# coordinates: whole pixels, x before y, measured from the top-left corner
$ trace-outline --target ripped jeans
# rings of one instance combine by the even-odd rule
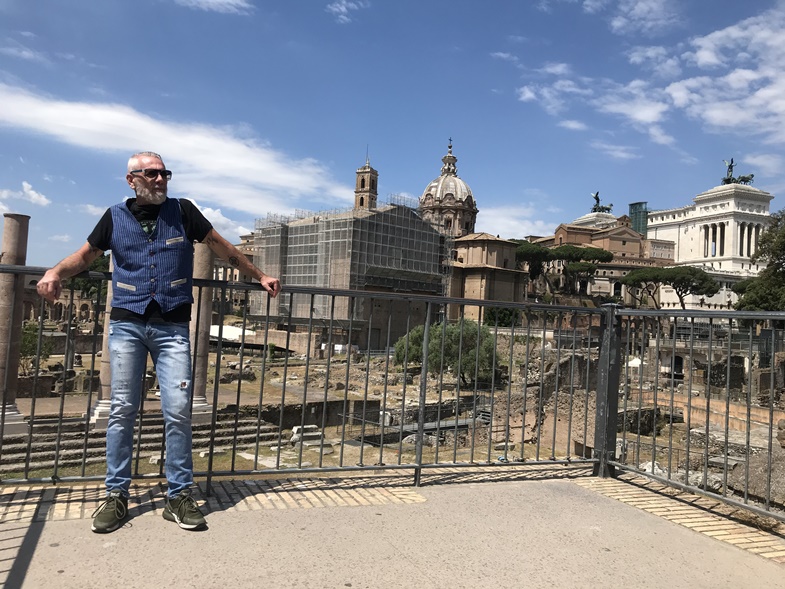
[[[168,483],[168,495],[172,497],[191,486],[193,479],[191,412],[191,361],[188,323],[148,323],[111,320],[109,328],[109,346],[111,373],[111,406],[106,435],[107,448],[106,453],[107,469],[106,482],[107,492],[119,491],[127,497],[129,492],[134,444],[134,426],[141,399],[142,386],[148,352],[151,356],[156,370],[161,393],[161,405],[165,426],[166,458],[165,473]]]

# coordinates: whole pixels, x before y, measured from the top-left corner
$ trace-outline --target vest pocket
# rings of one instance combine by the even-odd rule
[[[181,278],[183,279],[180,279],[172,281],[170,285],[173,287],[175,287],[186,283],[187,281],[187,279],[185,278]]]
[[[172,238],[166,240],[166,245],[171,245],[176,243],[180,243],[184,241],[184,237],[183,236],[180,236]]]
[[[119,288],[131,291],[135,291],[137,290],[136,286],[120,282],[116,282],[116,287]]]

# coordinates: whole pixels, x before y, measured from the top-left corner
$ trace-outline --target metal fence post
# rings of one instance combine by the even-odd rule
[[[594,444],[594,458],[598,460],[593,469],[594,475],[602,478],[615,477],[615,467],[608,462],[615,458],[620,376],[621,344],[621,321],[617,314],[618,304],[603,305],[604,312],[602,316],[601,333],[601,342],[597,389]]]
[[[414,485],[419,487],[421,482],[422,458],[424,431],[427,384],[428,362],[429,335],[431,323],[431,316],[432,302],[426,303],[426,315],[424,327],[422,350],[422,365],[420,379],[420,389],[418,419],[418,426],[416,440],[416,463],[414,481]]]

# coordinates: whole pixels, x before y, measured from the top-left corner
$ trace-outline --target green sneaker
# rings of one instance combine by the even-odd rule
[[[128,509],[127,505],[128,499],[120,491],[112,491],[93,513],[92,531],[98,533],[109,533],[119,528],[127,517],[128,513]]]
[[[167,498],[166,505],[163,514],[163,518],[169,521],[176,522],[181,528],[189,530],[197,529],[206,526],[206,521],[196,502],[191,495],[189,491],[185,491],[174,497]]]

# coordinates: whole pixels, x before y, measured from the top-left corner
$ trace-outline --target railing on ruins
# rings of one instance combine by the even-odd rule
[[[424,469],[504,465],[524,468],[546,464],[585,468],[604,478],[626,470],[780,519],[785,498],[772,482],[782,476],[783,452],[777,440],[784,380],[785,314],[623,309],[613,305],[596,308],[496,302],[394,293],[286,287],[286,305],[278,307],[257,285],[196,279],[192,319],[194,464],[196,477],[247,476],[286,472],[287,476],[319,472],[400,469],[412,471],[417,485]],[[6,353],[4,399],[0,421],[0,483],[100,480],[104,477],[104,445],[110,393],[103,312],[97,301],[68,290],[57,309],[36,297],[33,283],[43,269],[0,265],[0,279],[11,276],[25,293],[11,315],[24,316],[26,327],[18,326],[22,356],[0,338],[0,353]],[[165,451],[155,369],[149,362],[134,440],[134,478],[163,478]],[[88,273],[98,289],[110,274]],[[1,317],[11,327],[19,321]]]

